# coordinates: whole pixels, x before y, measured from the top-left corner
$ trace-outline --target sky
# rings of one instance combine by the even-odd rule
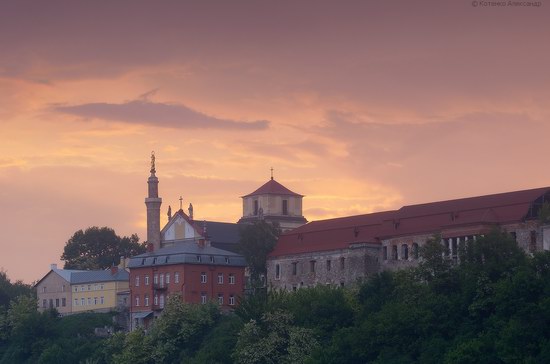
[[[275,179],[304,197],[304,215],[308,221],[394,209],[404,205],[546,186],[550,185],[548,142],[550,127],[550,1],[512,3],[463,0],[385,1],[239,1],[0,1],[0,266],[11,279],[32,283],[48,273],[50,263],[64,264],[59,260],[66,242],[77,230],[93,226],[110,226],[120,235],[138,234],[143,241],[146,236],[145,204],[151,152],[155,150],[163,226],[169,204],[176,210],[182,195],[184,207],[193,202],[195,219],[236,222],[242,214],[242,197],[268,181],[273,166]]]

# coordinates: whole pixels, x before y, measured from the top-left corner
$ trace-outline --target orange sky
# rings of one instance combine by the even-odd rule
[[[550,171],[547,167],[550,106],[550,2],[542,1],[539,6],[495,6],[467,1],[231,1],[110,1],[0,2],[0,227],[2,231],[0,265],[11,278],[32,282],[47,272],[50,263],[58,263],[65,243],[76,230],[92,226],[110,226],[120,234],[145,236],[145,195],[151,149],[156,151],[163,218],[169,205],[176,208],[181,194],[186,207],[192,201],[196,218],[235,222],[242,212],[240,196],[251,192],[269,179],[269,167],[274,166],[276,179],[295,192],[304,194],[304,215],[310,220],[397,208],[407,204],[550,185]]]

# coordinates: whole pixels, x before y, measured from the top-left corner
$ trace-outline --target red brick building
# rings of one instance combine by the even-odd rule
[[[130,259],[129,267],[130,271],[131,308],[132,328],[143,325],[147,327],[150,319],[160,314],[169,296],[177,294],[186,302],[190,303],[203,304],[209,301],[217,302],[223,309],[230,309],[235,306],[238,298],[244,291],[245,280],[244,273],[246,263],[243,257],[234,253],[208,246],[204,240],[198,241],[182,241],[168,247],[136,256]]]

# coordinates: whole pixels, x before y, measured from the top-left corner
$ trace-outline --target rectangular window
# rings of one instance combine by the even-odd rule
[[[159,306],[161,309],[164,308],[164,304],[165,302],[164,298],[164,294],[161,294],[159,300]]]
[[[223,305],[223,293],[218,293],[218,303],[219,305]]]
[[[536,231],[530,231],[530,239],[529,248],[529,252],[535,252],[536,250],[537,243],[536,240],[537,236],[536,235]]]
[[[91,285],[88,285],[87,288],[88,292],[89,291],[93,290],[91,289]]]
[[[78,292],[78,288],[76,285],[74,288],[74,292]]]
[[[202,292],[201,295],[201,302],[202,304],[206,304],[207,300],[207,297],[206,292]]]
[[[392,260],[397,260],[398,258],[398,252],[397,245],[392,245]]]
[[[229,304],[230,306],[234,306],[235,304],[235,298],[233,294],[232,293],[229,297]]]
[[[156,285],[158,284],[158,274],[154,274],[154,279],[153,284]]]
[[[312,260],[311,262],[310,260],[310,271],[311,273],[315,273],[315,265],[316,261]]]
[[[104,298],[102,295],[100,298],[100,304],[103,305],[104,303]],[[124,300],[126,300],[125,298]]]
[[[235,284],[235,275],[232,273],[230,273],[229,276],[229,284]]]
[[[92,301],[91,297],[88,297],[87,302],[88,305],[92,305]]]
[[[97,305],[98,303],[98,298],[96,297],[94,297],[94,305]]]
[[[144,306],[148,307],[149,305],[149,297],[150,296],[146,295],[144,297]]]
[[[163,287],[164,287],[164,275],[162,274],[160,274],[160,286]]]
[[[326,269],[327,271],[331,271],[331,260],[327,260],[326,263]]]
[[[60,305],[60,301],[57,297],[57,299],[55,299],[55,307],[59,307]]]
[[[207,277],[206,272],[201,272],[201,283],[207,283]]]
[[[49,307],[52,308],[54,307],[54,303],[53,299],[49,299]]]
[[[42,289],[42,293],[45,293],[46,291],[46,286],[43,286]]]
[[[140,278],[141,277],[137,276],[135,278],[135,286],[138,287],[139,287],[140,283]]]
[[[284,215],[288,215],[288,200],[282,200],[282,214]]]
[[[85,298],[81,298],[81,306],[84,306],[85,304]]]
[[[100,284],[100,290],[104,290],[104,284]]]
[[[48,307],[47,306],[47,300],[45,299],[43,299],[42,306],[44,308]]]
[[[217,280],[218,284],[223,284],[223,273],[218,273]]]
[[[158,306],[158,297],[156,294],[154,297],[154,305],[157,306]]]
[[[149,275],[145,275],[145,285],[149,285]]]
[[[297,262],[293,262],[292,265],[292,275],[295,275],[293,276],[297,275]]]
[[[167,285],[170,284],[170,273],[166,273],[166,283]]]
[[[94,290],[97,291],[99,289],[98,284],[95,284],[94,286]]]
[[[388,258],[388,251],[387,246],[383,246],[382,250],[383,260],[387,260]]]
[[[280,274],[281,274],[280,270],[280,266],[281,265],[277,264],[275,266],[275,279],[280,279]]]
[[[179,272],[176,272],[174,278],[175,283],[179,283]]]
[[[80,291],[83,292],[85,291],[85,286],[81,286],[81,287]]]
[[[74,301],[74,305],[76,306],[80,305],[77,303],[79,302],[77,298],[75,298]]]
[[[135,298],[135,305],[136,307],[140,306],[140,299],[139,295],[136,295]]]

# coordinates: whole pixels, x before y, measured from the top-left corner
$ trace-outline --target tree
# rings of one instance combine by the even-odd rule
[[[313,330],[293,325],[293,315],[287,312],[280,310],[276,310],[278,311],[265,313],[260,321],[251,320],[250,322],[246,323],[240,333],[233,356],[236,363],[244,364],[303,363],[318,346],[318,341],[314,335]]]
[[[119,237],[112,228],[104,227],[100,228],[94,226],[86,229],[85,231],[79,230],[67,241],[61,259],[65,261],[64,269],[80,269],[84,270],[103,269],[109,268],[110,266],[119,264],[121,255],[127,257],[143,253],[146,251],[145,243],[139,243],[139,239],[137,235],[133,234],[129,237],[125,236]]]
[[[11,282],[6,272],[0,269],[0,307],[8,308],[10,301],[21,295],[25,295],[29,296],[35,293],[33,289],[30,285],[25,284],[21,281],[17,281],[14,283]]]
[[[261,276],[267,273],[266,263],[268,254],[273,250],[277,241],[280,231],[279,227],[261,220],[245,226],[240,230],[239,251],[245,258],[250,269],[251,279],[254,286],[259,282]]]

